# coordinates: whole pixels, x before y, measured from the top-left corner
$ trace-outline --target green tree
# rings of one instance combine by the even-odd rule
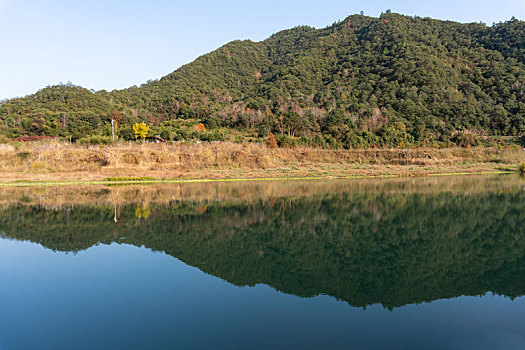
[[[282,122],[284,130],[288,135],[288,136],[295,137],[296,135],[304,133],[308,128],[307,122],[308,122],[306,118],[301,116],[295,112],[288,112],[283,115]]]

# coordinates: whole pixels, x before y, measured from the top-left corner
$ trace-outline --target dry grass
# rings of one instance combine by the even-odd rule
[[[525,162],[525,152],[520,150],[489,148],[411,149],[371,150],[330,150],[300,147],[271,149],[259,144],[213,143],[189,144],[127,144],[108,146],[82,146],[55,142],[51,143],[35,143],[23,145],[17,149],[10,145],[0,145],[0,180],[99,180],[109,177],[122,176],[139,177],[148,176],[160,179],[183,178],[207,178],[211,179],[304,176],[397,175],[421,175],[434,173],[495,171],[509,169],[517,170],[517,164]]]

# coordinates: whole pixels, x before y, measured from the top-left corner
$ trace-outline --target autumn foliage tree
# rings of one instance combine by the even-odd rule
[[[143,122],[139,124],[139,123],[134,124],[133,129],[133,131],[137,140],[142,139],[143,141],[146,137],[149,130],[149,127]]]
[[[201,123],[194,125],[193,128],[195,131],[205,131],[206,129],[205,125]]]
[[[109,118],[111,120],[112,120],[118,124],[121,124],[123,119],[123,116],[121,112],[117,110],[116,110],[112,112]]]
[[[273,133],[269,133],[268,139],[267,142],[267,147],[273,149],[274,149],[278,147],[277,142]]]

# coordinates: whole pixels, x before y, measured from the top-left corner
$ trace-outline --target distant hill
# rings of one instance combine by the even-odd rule
[[[0,133],[12,137],[28,134],[45,134],[57,136],[109,135],[109,115],[117,109],[122,115],[121,137],[130,138],[129,125],[142,119],[152,126],[152,132],[176,139],[203,136],[192,131],[189,125],[202,122],[219,137],[264,138],[272,131],[281,143],[299,143],[331,147],[352,147],[448,144],[475,144],[479,138],[486,136],[517,136],[525,133],[525,22],[514,19],[488,27],[483,24],[467,24],[401,15],[388,12],[377,18],[354,15],[323,29],[299,27],[277,33],[262,42],[234,41],[155,81],[123,90],[93,92],[76,86],[69,85],[44,88],[36,94],[7,101],[0,105]]]

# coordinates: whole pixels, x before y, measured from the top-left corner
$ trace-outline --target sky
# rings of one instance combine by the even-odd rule
[[[222,0],[0,0],[0,100],[30,94],[48,85],[70,82],[91,89],[113,90],[141,84],[151,79],[157,79],[192,61],[199,56],[212,51],[232,40],[240,39],[263,40],[278,31],[300,25],[308,25],[321,28],[361,11],[370,16],[378,16],[387,10],[404,14],[467,22],[483,22],[489,25],[515,17],[525,21],[525,0],[365,0],[270,0],[258,1]]]

